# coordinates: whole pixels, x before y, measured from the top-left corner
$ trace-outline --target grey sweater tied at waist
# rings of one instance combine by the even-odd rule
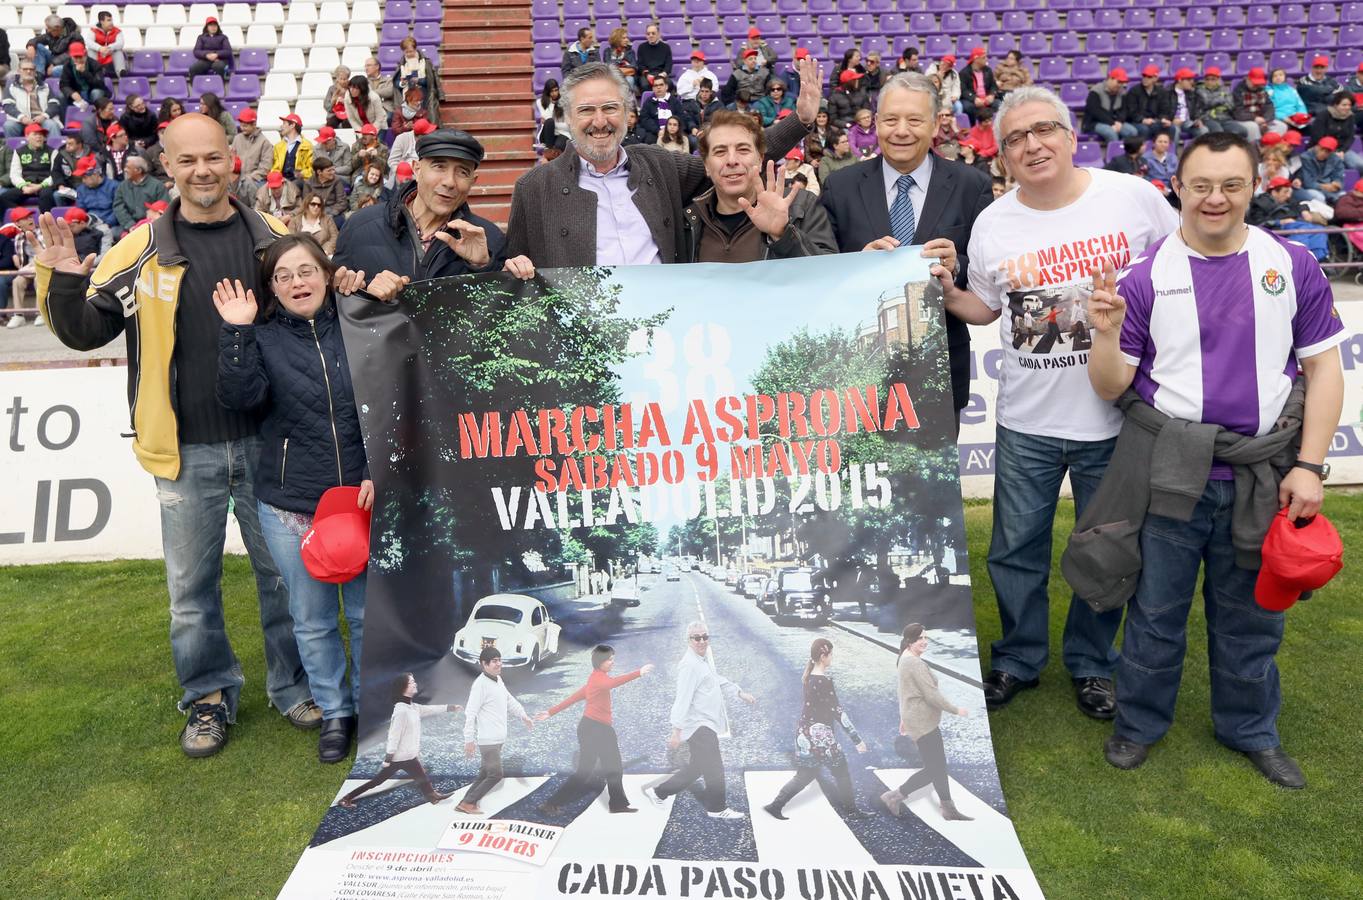
[[[1135,592],[1141,571],[1140,532],[1147,512],[1187,522],[1205,490],[1213,459],[1232,466],[1235,488],[1231,533],[1238,567],[1257,570],[1264,536],[1279,507],[1278,492],[1281,479],[1295,463],[1299,449],[1305,397],[1305,379],[1298,375],[1273,429],[1261,437],[1246,436],[1217,425],[1172,418],[1146,403],[1130,388],[1115,402],[1124,415],[1123,425],[1101,484],[1074,528],[1061,561],[1063,575],[1077,594],[1099,613],[1122,607]]]

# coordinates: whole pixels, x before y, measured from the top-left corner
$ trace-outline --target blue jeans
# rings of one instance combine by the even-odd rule
[[[156,477],[170,604],[170,638],[176,673],[184,691],[178,707],[185,712],[192,702],[219,690],[223,691],[230,722],[234,722],[244,676],[227,636],[222,601],[222,561],[229,504],[233,507],[256,578],[266,666],[266,689],[271,705],[284,712],[309,698],[309,687],[294,637],[287,590],[262,537],[253,488],[253,472],[260,452],[258,436],[230,442],[180,445],[180,476],[173,480]]]
[[[1052,533],[1062,480],[1068,469],[1078,518],[1097,489],[1117,439],[1081,441],[1025,434],[997,427],[993,527],[988,565],[1002,621],[1002,637],[992,644],[991,667],[1027,681],[1038,677],[1049,661],[1049,605],[1048,586],[1052,557]],[[1072,595],[1062,643],[1063,664],[1073,677],[1111,677],[1118,659],[1112,644],[1121,622],[1121,609],[1098,615],[1082,599]]]
[[[1129,123],[1121,123],[1118,129],[1111,125],[1099,123],[1094,125],[1093,131],[1105,142],[1139,136],[1140,131],[1137,127]]]
[[[258,506],[261,529],[266,543],[288,587],[289,607],[294,625],[294,634],[315,702],[322,708],[325,720],[357,715],[360,684],[360,669],[366,578],[365,572],[343,585],[318,581],[308,573],[300,554],[301,535],[292,532],[269,506],[259,501]],[[338,625],[338,599],[343,600],[344,614],[349,625],[352,666],[348,685],[346,681],[346,650]]]
[[[1188,522],[1148,514],[1140,535],[1143,567],[1135,596],[1129,601],[1117,681],[1118,712],[1114,734],[1145,745],[1158,741],[1172,725],[1186,647],[1188,617],[1200,568],[1204,574],[1203,593],[1207,623],[1212,717],[1216,739],[1235,750],[1254,751],[1280,746],[1276,721],[1282,698],[1275,656],[1283,636],[1284,614],[1261,609],[1253,598],[1258,571],[1237,568],[1230,530],[1235,490],[1233,481],[1209,481]]]

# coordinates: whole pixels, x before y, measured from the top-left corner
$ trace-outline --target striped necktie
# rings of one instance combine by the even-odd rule
[[[890,210],[891,235],[898,240],[902,246],[912,245],[916,229],[916,222],[914,210],[909,194],[910,188],[916,183],[911,175],[906,174],[899,177],[896,182],[897,194]]]

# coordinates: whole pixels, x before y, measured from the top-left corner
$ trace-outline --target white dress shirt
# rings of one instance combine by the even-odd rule
[[[914,184],[909,190],[909,198],[913,207],[915,227],[921,221],[926,198],[926,190],[929,184],[933,167],[933,155],[930,151],[917,168],[908,173],[914,178]],[[897,181],[903,173],[897,172],[882,155],[882,172],[887,204],[887,209],[892,208],[898,193]]]

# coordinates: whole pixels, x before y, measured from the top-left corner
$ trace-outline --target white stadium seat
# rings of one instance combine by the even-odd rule
[[[326,47],[316,46],[309,52],[306,71],[323,72],[330,72],[340,65],[339,53],[335,47]]]
[[[8,30],[13,28],[17,28],[20,24],[20,11],[19,7],[13,5],[5,4],[0,6],[0,28]]]
[[[189,7],[187,16],[190,23],[197,23],[201,26],[208,17],[219,18],[219,24],[223,25],[227,24],[219,13],[217,5],[212,3],[192,3]]]
[[[245,46],[257,49],[273,50],[278,44],[278,35],[274,25],[260,23],[249,25],[246,33]]]
[[[350,22],[362,22],[376,24],[382,22],[382,13],[377,0],[355,0],[351,8],[349,18]]]
[[[321,99],[315,98],[311,99],[300,99],[296,106],[295,111],[303,121],[305,128],[316,129],[326,124],[326,114]]]
[[[169,26],[154,25],[146,28],[143,37],[143,45],[145,49],[166,51],[179,48],[176,30]]]
[[[33,28],[36,32],[44,28],[44,21],[51,12],[50,7],[40,4],[31,4],[24,7],[22,13],[21,23],[24,27]]]
[[[255,19],[253,16],[251,6],[246,3],[234,2],[224,4],[220,20],[223,25],[236,25],[242,27],[247,27],[254,23]]]
[[[272,2],[264,2],[254,6],[254,15],[253,22],[280,25],[284,24],[283,4]]]
[[[62,5],[56,9],[55,14],[64,18],[71,18],[79,27],[83,28],[88,24],[87,17],[87,12],[85,8],[77,5]]]
[[[258,120],[261,125],[266,125],[278,131],[281,118],[291,113],[292,109],[288,101],[268,99],[262,99],[258,105]]]
[[[288,4],[288,22],[293,23],[315,24],[318,20],[317,5],[309,0],[299,0],[299,2],[292,2]]]
[[[275,130],[266,131],[262,129],[261,133],[265,136],[267,142],[272,145],[279,143],[281,139],[281,136],[277,129]]]
[[[344,48],[341,55],[341,63],[355,73],[362,73],[365,62],[373,55],[372,47],[356,45],[349,45]]]
[[[315,26],[314,35],[314,40],[317,45],[326,46],[342,47],[346,45],[344,25],[337,23],[320,23]]]
[[[371,49],[377,47],[379,43],[379,37],[375,24],[366,22],[357,22],[350,25],[347,35],[346,46],[361,46]]]
[[[202,30],[201,26],[186,25],[178,29],[178,49],[192,50],[193,49]]]
[[[134,27],[122,28],[121,32],[124,39],[124,49],[125,53],[135,50],[144,49],[144,44],[141,29]]]
[[[274,72],[279,72],[291,74],[300,74],[309,70],[304,53],[301,48],[281,48],[274,53],[271,69]]]
[[[302,76],[301,83],[298,89],[298,97],[308,99],[319,99],[324,98],[332,83],[332,77],[330,73],[314,72],[307,72]]]
[[[320,5],[318,13],[318,22],[344,23],[351,20],[351,13],[346,3],[338,0],[325,0]]]
[[[278,46],[283,47],[290,47],[309,48],[315,45],[311,25],[296,23],[289,23],[284,25],[280,35]],[[320,37],[316,43],[322,43]]]
[[[228,39],[230,44],[233,48],[240,49],[249,46],[245,41],[242,27],[237,25],[223,25],[221,28],[222,32]]]
[[[352,129],[335,129],[337,142],[348,147],[354,144],[358,134]]]
[[[296,79],[294,75],[275,71],[266,75],[261,97],[276,100],[292,101],[298,96],[298,88]]]
[[[181,27],[190,24],[185,7],[178,3],[163,3],[156,5],[156,24],[177,27]],[[197,25],[202,30],[203,24],[201,20]]]

